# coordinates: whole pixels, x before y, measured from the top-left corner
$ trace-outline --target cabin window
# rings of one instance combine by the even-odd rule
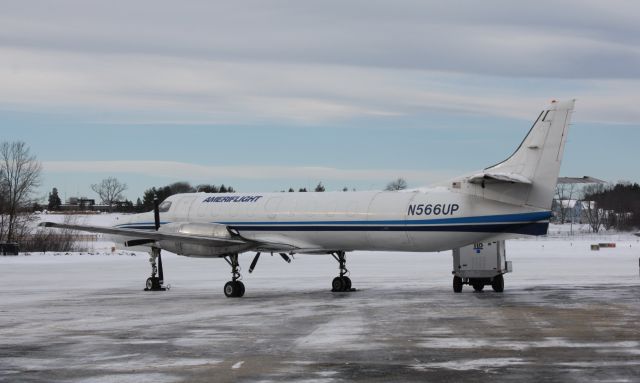
[[[168,212],[171,206],[171,202],[169,201],[163,201],[159,206],[159,212]]]

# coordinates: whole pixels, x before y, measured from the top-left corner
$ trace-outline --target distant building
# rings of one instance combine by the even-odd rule
[[[95,199],[91,199],[84,197],[70,197],[67,201],[60,206],[60,211],[73,212],[96,211],[104,211],[108,209],[108,205],[100,204],[96,204]]]
[[[571,200],[553,200],[553,212],[557,221],[561,215],[560,209],[565,209],[565,222],[569,223],[584,224],[588,223],[587,212],[590,205],[592,209],[596,206],[594,201],[586,201],[570,199]]]

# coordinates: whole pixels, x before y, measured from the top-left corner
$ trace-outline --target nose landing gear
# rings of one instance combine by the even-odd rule
[[[150,253],[150,257],[149,261],[151,265],[152,271],[151,276],[146,280],[145,287],[144,291],[164,291],[169,288],[163,286],[164,281],[163,276],[163,272],[161,254],[161,249],[152,246]]]

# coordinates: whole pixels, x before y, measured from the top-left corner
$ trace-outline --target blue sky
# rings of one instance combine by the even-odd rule
[[[329,1],[316,3],[295,1],[225,2],[194,1],[184,2],[142,1],[109,4],[74,1],[5,1],[0,17],[0,140],[27,142],[44,167],[41,197],[56,186],[65,198],[77,195],[95,197],[89,186],[113,175],[130,186],[124,195],[134,201],[146,188],[176,182],[230,184],[240,191],[267,191],[314,186],[321,180],[330,191],[343,188],[380,189],[394,177],[405,177],[411,186],[421,186],[482,168],[508,156],[522,139],[540,110],[552,99],[578,99],[561,174],[568,176],[590,175],[610,181],[625,180],[640,182],[638,143],[640,139],[640,5],[630,1],[543,1],[528,5],[505,1],[462,1],[446,3],[423,1]]]

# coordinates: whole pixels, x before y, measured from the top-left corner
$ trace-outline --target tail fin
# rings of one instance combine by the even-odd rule
[[[559,173],[572,112],[574,108],[575,100],[562,102],[553,101],[549,108],[543,110],[527,135],[517,150],[506,160],[483,170],[483,171],[470,177],[466,180],[471,183],[481,184],[483,197],[504,202],[526,205],[537,208],[550,210]]]

